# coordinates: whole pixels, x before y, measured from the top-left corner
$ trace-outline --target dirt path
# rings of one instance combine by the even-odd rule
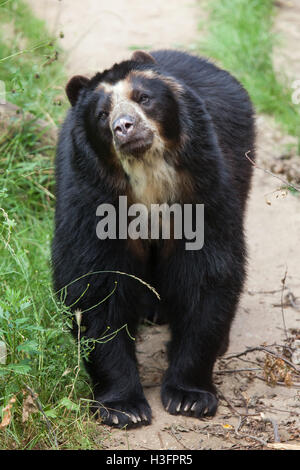
[[[282,72],[287,75],[290,81],[300,80],[300,26],[299,22],[300,14],[300,4],[299,0],[279,0],[277,3],[277,19],[274,26],[274,32],[278,35],[279,41],[274,53],[274,64],[277,71]]]
[[[113,62],[128,58],[129,48],[135,47],[142,48],[149,47],[153,48],[176,47],[190,44],[195,40],[199,18],[195,0],[170,0],[166,2],[159,0],[152,0],[148,2],[136,0],[112,0],[108,2],[104,0],[28,0],[35,13],[40,17],[47,20],[49,30],[55,32],[63,32],[64,36],[60,43],[68,53],[67,68],[71,74],[77,74],[91,73],[111,66]]]
[[[109,449],[216,449],[260,445],[259,439],[274,442],[274,430],[269,418],[276,419],[281,440],[293,442],[299,438],[299,415],[296,410],[300,403],[299,391],[285,386],[268,387],[264,381],[255,378],[256,372],[224,373],[219,370],[261,367],[262,363],[257,361],[258,352],[244,358],[251,358],[254,364],[235,359],[231,361],[220,360],[216,368],[216,381],[223,396],[217,417],[200,421],[189,418],[171,416],[163,410],[159,395],[159,385],[162,373],[166,366],[165,345],[168,335],[166,327],[144,327],[138,341],[138,354],[143,382],[153,413],[153,424],[145,428],[126,432],[114,429],[106,444]],[[230,353],[244,351],[247,346],[257,346],[261,344],[283,343],[285,336],[283,318],[290,336],[290,329],[299,329],[299,312],[295,308],[285,307],[283,316],[281,306],[281,281],[287,271],[285,284],[295,297],[300,297],[300,273],[299,269],[300,251],[300,200],[288,193],[284,195],[279,190],[280,182],[262,171],[255,170],[252,193],[249,201],[246,224],[249,252],[248,282],[237,313],[231,336]],[[107,8],[107,2],[92,0],[63,0],[59,3],[52,0],[29,0],[35,12],[49,23],[51,28],[64,32],[62,44],[69,53],[67,66],[70,74],[92,72],[110,65],[117,60],[128,57],[131,46],[146,47],[187,47],[198,38],[197,23],[200,16],[199,5],[193,0],[172,0],[165,2],[154,0],[150,2],[111,0]],[[257,120],[258,134],[257,150],[259,165],[272,160],[284,153],[291,139],[283,136],[271,120],[260,115]],[[277,30],[296,32],[300,21],[300,13],[298,8],[290,17],[284,11],[280,12],[276,25]],[[243,428],[236,432],[236,427],[242,423]],[[242,419],[242,413],[252,415]],[[292,46],[297,52],[298,42]],[[247,436],[255,436],[256,440]]]

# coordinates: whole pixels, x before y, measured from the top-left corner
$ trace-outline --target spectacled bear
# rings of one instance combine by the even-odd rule
[[[169,325],[171,337],[168,347],[169,366],[163,378],[161,397],[164,408],[171,414],[180,414],[199,418],[216,414],[218,400],[217,392],[212,380],[215,359],[227,349],[230,328],[245,279],[246,254],[243,224],[246,200],[250,185],[252,166],[244,154],[249,151],[254,159],[254,112],[248,94],[236,79],[207,60],[177,50],[161,50],[152,52],[135,51],[130,58],[92,77],[75,76],[67,83],[66,90],[71,106],[60,133],[56,161],[56,204],[55,231],[52,248],[52,260],[55,291],[61,291],[65,286],[65,303],[72,311],[81,310],[81,337],[94,342],[85,364],[93,384],[93,403],[104,423],[117,427],[145,425],[151,423],[151,409],[146,399],[139,379],[134,340],[139,323],[147,314],[154,295],[144,283],[151,284],[160,295],[160,301],[151,306]],[[98,206],[105,203],[115,207],[118,220],[118,201],[120,196],[127,196],[129,203],[141,203],[148,207],[152,204],[204,204],[204,244],[201,250],[185,250],[185,239],[141,240],[122,236],[99,239],[96,234]],[[77,338],[79,325],[74,321],[73,334]],[[109,327],[114,336],[104,339]]]

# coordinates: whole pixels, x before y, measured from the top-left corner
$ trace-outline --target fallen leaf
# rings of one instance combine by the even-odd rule
[[[30,415],[30,414],[38,412],[38,409],[31,395],[29,393],[28,395],[23,401],[22,419],[22,423],[25,423],[28,419]]]
[[[2,420],[0,424],[0,429],[3,428],[7,427],[10,424],[11,420],[11,409],[14,402],[15,404],[16,398],[14,395],[9,401],[7,405],[3,408],[2,413]]]
[[[225,429],[233,429],[233,426],[229,424],[224,424],[221,426]]]

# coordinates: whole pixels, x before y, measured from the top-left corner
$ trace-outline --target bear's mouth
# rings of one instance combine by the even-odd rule
[[[119,143],[117,147],[118,152],[119,152],[126,155],[131,155],[137,157],[142,155],[151,148],[153,140],[153,138],[146,137],[135,137],[137,138],[132,138],[132,139],[122,143]]]

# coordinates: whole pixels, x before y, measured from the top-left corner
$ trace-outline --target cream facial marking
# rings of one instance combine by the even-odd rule
[[[183,87],[174,79],[172,77],[159,75],[158,73],[152,70],[146,70],[144,71],[135,71],[131,72],[131,75],[144,78],[155,79],[159,79],[166,83],[176,94],[182,94],[184,91]]]
[[[130,111],[130,109],[140,116],[144,121],[147,119],[145,115],[138,104],[134,102],[130,99],[130,96],[132,89],[128,79],[120,81],[113,85],[105,82],[104,81],[101,85],[105,92],[111,95],[111,105],[110,128],[115,117],[121,112],[126,112]]]
[[[122,166],[124,171],[128,176],[132,194],[134,201],[142,203],[149,208],[151,204],[158,204],[175,201],[178,190],[178,182],[177,173],[174,167],[164,159],[165,145],[156,122],[148,117],[138,103],[130,100],[132,89],[129,76],[113,85],[104,82],[99,85],[107,93],[111,95],[111,111],[109,119],[110,127],[114,136],[112,127],[113,123],[117,117],[123,114],[129,114],[136,117],[140,127],[146,129],[153,134],[153,141],[150,149],[138,157],[128,154],[119,150],[114,138],[114,144],[115,152]],[[151,71],[147,72],[147,77],[155,78]],[[145,72],[140,73],[145,77]],[[131,72],[135,74],[138,72]]]

